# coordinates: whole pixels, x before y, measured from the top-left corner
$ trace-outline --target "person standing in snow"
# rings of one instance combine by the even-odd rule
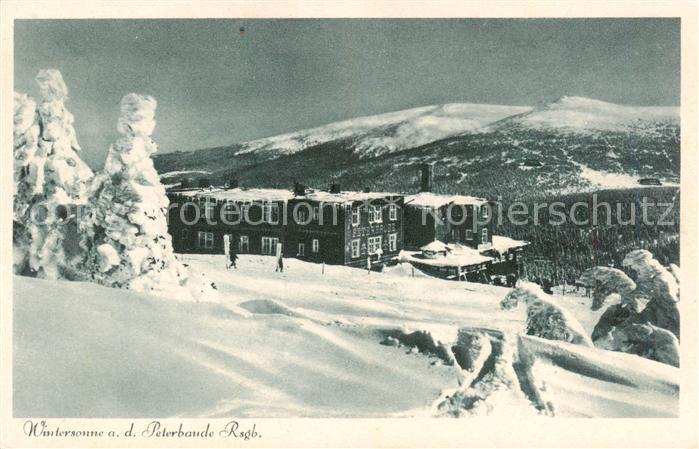
[[[235,251],[235,248],[233,244],[232,239],[229,239],[228,244],[228,251],[229,263],[227,269],[228,269],[232,268],[237,269],[237,261],[238,257]]]
[[[275,270],[275,272],[283,272],[284,267],[283,260],[283,255],[284,254],[280,253],[277,260],[277,266]]]

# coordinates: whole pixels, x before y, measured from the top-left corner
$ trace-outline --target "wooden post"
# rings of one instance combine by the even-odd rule
[[[322,274],[324,274],[324,270],[325,264],[326,263],[322,262]]]

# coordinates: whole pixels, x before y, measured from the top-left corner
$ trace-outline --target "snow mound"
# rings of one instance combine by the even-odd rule
[[[275,314],[299,317],[300,315],[284,305],[274,301],[261,299],[262,300],[254,300],[242,302],[238,305],[242,308],[254,314]]]

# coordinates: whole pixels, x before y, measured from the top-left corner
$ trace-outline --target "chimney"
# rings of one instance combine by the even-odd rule
[[[294,196],[305,196],[306,192],[306,186],[298,182],[294,182],[294,186],[293,193],[294,191]]]
[[[421,165],[421,177],[420,192],[430,192],[432,188],[433,164],[425,163]]]
[[[333,194],[337,194],[341,193],[341,187],[339,183],[333,183],[330,185],[330,189],[329,192]]]

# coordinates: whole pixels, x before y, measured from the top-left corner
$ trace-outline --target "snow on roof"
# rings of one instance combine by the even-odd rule
[[[425,251],[438,252],[447,251],[448,249],[447,245],[439,240],[436,240],[420,248],[420,250],[424,252]]]
[[[400,194],[387,192],[366,192],[344,191],[337,193],[332,193],[325,191],[308,191],[303,198],[316,201],[330,203],[348,203],[356,201],[365,201],[384,198],[387,197],[403,197]]]
[[[458,195],[444,195],[427,192],[423,192],[413,195],[409,195],[405,197],[405,201],[406,205],[410,204],[418,207],[439,208],[452,203],[459,205],[471,205],[480,206],[487,203],[487,200],[480,198],[470,196]]]
[[[480,264],[495,260],[493,258],[481,255],[478,251],[472,249],[469,251],[465,250],[457,253],[449,253],[443,257],[438,257],[434,259],[424,258],[420,252],[401,251],[399,255],[399,260],[404,261],[439,267],[445,267],[468,266]]]
[[[493,235],[492,238],[492,248],[501,253],[505,252],[511,249],[523,247],[529,245],[529,242],[525,241],[516,240],[505,236]]]
[[[213,188],[201,188],[176,191],[172,191],[171,193],[192,197],[206,197],[215,199],[220,201],[251,202],[256,201],[260,202],[265,201],[287,201],[293,198],[329,203],[348,203],[356,201],[364,201],[388,197],[400,197],[403,196],[395,193],[379,192],[360,192],[346,191],[338,193],[332,193],[324,191],[309,191],[303,196],[299,196],[295,197],[292,191],[284,189],[242,188],[227,189],[215,187]]]
[[[286,201],[294,196],[292,191],[283,189],[241,188],[228,189],[218,188],[202,188],[198,189],[171,192],[188,197],[203,197],[215,199],[221,201],[245,202],[262,201]]]

